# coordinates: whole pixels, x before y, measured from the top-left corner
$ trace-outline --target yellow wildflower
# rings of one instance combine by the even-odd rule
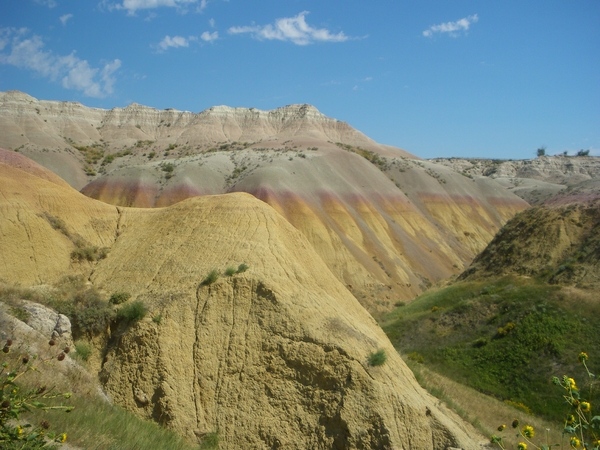
[[[568,378],[567,380],[568,384],[568,388],[569,387],[572,389],[577,389],[576,383],[574,379],[572,378]]]
[[[535,431],[533,427],[529,425],[526,425],[522,430],[522,435],[528,438],[533,438],[535,435]]]
[[[502,424],[503,425],[498,426],[497,430],[499,431],[503,431],[506,427],[506,425]]]
[[[589,402],[581,402],[580,405],[581,410],[584,412],[588,412],[591,410],[591,406]]]
[[[520,442],[517,447],[518,450],[527,450],[527,444],[523,442]]]
[[[67,439],[67,435],[68,434],[64,433],[59,436],[59,441],[60,443],[64,443]]]
[[[582,363],[585,363],[583,362],[587,361],[588,357],[587,353],[583,352],[581,352],[578,356],[578,360]]]
[[[576,437],[572,436],[570,440],[570,444],[572,448],[579,448],[581,444],[580,440]]]
[[[20,435],[23,433],[23,429],[20,425],[18,426],[17,427],[17,434]]]
[[[567,424],[573,424],[575,421],[575,416],[571,414],[567,416],[566,419]]]

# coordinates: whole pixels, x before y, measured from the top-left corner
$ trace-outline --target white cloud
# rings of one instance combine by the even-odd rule
[[[92,97],[104,97],[112,93],[115,81],[114,74],[121,65],[121,61],[117,59],[108,63],[101,69],[91,67],[88,62],[77,57],[74,52],[66,56],[57,56],[51,51],[44,50],[44,44],[41,38],[35,35],[27,40],[22,37],[28,32],[24,30],[4,29],[0,31],[0,36],[12,36],[11,40],[3,44],[0,48],[2,50],[10,45],[10,53],[0,53],[0,64],[12,65],[21,69],[31,70],[53,81],[61,80],[63,88],[81,91],[86,95]]]
[[[34,0],[36,3],[47,6],[50,8],[53,8],[57,6],[57,4],[55,0]]]
[[[190,36],[187,38],[181,36],[177,36],[171,37],[167,35],[158,45],[159,51],[165,51],[170,48],[189,47],[190,42],[199,40],[194,36]]]
[[[203,34],[199,37],[203,40],[207,42],[211,42],[218,39],[218,33],[219,32],[215,31],[211,33],[207,31],[206,31],[202,33]]]
[[[72,18],[73,16],[73,14],[65,14],[59,18],[63,26],[65,26],[68,20]]]
[[[201,0],[200,3],[200,4],[197,9],[197,12],[201,12],[207,7],[208,1],[209,0]]]
[[[211,18],[209,21],[209,26],[210,24],[211,28],[214,28],[215,26],[215,22],[214,18]]]
[[[294,17],[277,19],[274,25],[269,24],[264,26],[250,26],[232,27],[227,31],[231,34],[238,34],[249,33],[258,39],[290,41],[298,45],[306,45],[316,41],[329,42],[342,42],[350,39],[342,32],[332,35],[328,29],[317,29],[312,27],[306,23],[305,16],[310,12],[304,11]]]
[[[110,12],[115,9],[122,10],[127,10],[129,15],[134,15],[137,10],[152,9],[163,7],[174,7],[180,9],[184,8],[193,4],[197,4],[199,0],[124,0],[120,3],[115,4],[109,0],[102,0],[100,5],[107,8]],[[203,9],[206,5],[206,0],[200,0],[199,10]]]
[[[457,32],[464,31],[466,32],[469,28],[471,24],[478,22],[478,15],[474,14],[465,18],[463,18],[455,22],[448,22],[437,25],[432,26],[428,29],[423,32],[423,36],[427,37],[431,37],[435,33],[449,33],[450,36],[455,37],[459,36]]]

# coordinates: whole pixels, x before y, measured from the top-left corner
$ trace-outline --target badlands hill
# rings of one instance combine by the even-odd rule
[[[492,238],[504,223],[529,205],[495,180],[485,176],[467,176],[449,167],[420,159],[400,149],[378,144],[347,124],[325,116],[310,105],[293,105],[269,111],[242,108],[214,107],[197,114],[169,109],[162,111],[136,104],[110,110],[89,108],[77,103],[37,100],[23,93],[13,91],[0,94],[0,147],[25,155],[64,178],[69,184],[89,196],[117,206],[164,207],[192,197],[244,191],[270,205],[302,232],[333,274],[375,315],[390,310],[395,302],[413,298],[433,283],[461,272]]]
[[[596,291],[600,286],[600,180],[596,178],[576,185],[551,198],[543,204],[526,210],[518,214],[505,225],[481,254],[477,256],[471,265],[459,278],[467,280],[479,279],[507,274],[515,274],[542,278],[552,284],[573,285],[579,288]]]
[[[151,209],[116,207],[86,197],[23,157],[15,154],[0,163],[0,279],[24,284],[52,283],[64,276],[79,272],[105,293],[128,291],[150,309],[145,319],[128,324],[122,323],[94,342],[102,346],[103,359],[97,361],[101,384],[115,402],[145,418],[153,419],[193,439],[218,429],[224,448],[410,448],[417,449],[478,448],[473,431],[422,390],[375,321],[333,274],[305,237],[270,206],[245,192],[192,198],[164,208]],[[248,271],[207,284],[202,283],[209,271],[243,263],[249,266]],[[77,261],[70,254],[83,246],[104,248],[105,259]],[[389,357],[383,366],[370,366],[369,353],[382,348]]]
[[[600,179],[600,158],[585,156],[560,156],[542,156],[535,159],[523,160],[509,160],[450,158],[435,158],[430,161],[449,167],[466,176],[484,176],[494,180],[532,205],[540,205],[558,195],[568,194],[572,197],[570,191],[576,190],[594,192],[589,183]]]

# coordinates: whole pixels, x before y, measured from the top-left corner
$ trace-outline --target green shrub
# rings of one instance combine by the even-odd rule
[[[76,247],[71,253],[71,259],[75,261],[88,261],[92,262],[100,260],[106,258],[109,252],[109,248],[103,247],[92,246],[88,244],[82,239],[76,239],[74,243]]]
[[[112,307],[100,294],[95,288],[86,286],[83,277],[71,277],[62,282],[65,284],[59,285],[59,291],[52,297],[48,300],[47,304],[58,312],[65,315],[70,319],[73,329],[74,336],[83,335],[90,336],[101,333],[107,330],[110,324],[115,319],[115,313]]]
[[[237,273],[237,269],[234,267],[228,267],[225,271],[225,275],[230,276],[232,276]]]
[[[386,362],[387,358],[387,356],[384,349],[380,349],[375,352],[370,354],[369,359],[369,364],[372,366],[378,366],[382,365]]]
[[[202,439],[202,441],[200,447],[201,450],[209,450],[218,449],[220,440],[220,437],[218,432],[210,432],[205,435]]]
[[[488,338],[482,337],[477,339],[473,342],[473,346],[477,348],[483,347],[489,343],[489,342]]]
[[[237,273],[241,273],[245,272],[249,267],[245,264],[243,263],[238,266]]]
[[[424,363],[424,359],[422,355],[419,353],[415,351],[408,354],[407,357],[410,360],[417,362],[417,363],[422,364]]]
[[[13,341],[9,338],[4,345],[0,365],[2,369],[0,376],[0,397],[1,401],[0,416],[0,444],[2,449],[31,449],[54,448],[53,442],[65,442],[67,437],[66,433],[58,434],[47,430],[51,425],[46,419],[37,426],[22,422],[21,414],[29,413],[34,409],[45,411],[54,410],[71,411],[73,407],[56,404],[60,398],[60,403],[71,397],[71,393],[57,393],[39,385],[32,389],[25,389],[14,381],[29,372],[39,372],[38,366],[47,363],[58,363],[65,359],[65,353],[42,359],[34,355],[25,354],[16,361],[9,355]]]
[[[75,352],[74,357],[75,357],[84,361],[87,361],[91,355],[93,351],[92,345],[85,341],[80,340],[75,342]]]
[[[162,163],[161,166],[162,171],[171,173],[172,172],[174,171],[175,167],[176,166],[172,163]]]
[[[219,272],[216,270],[212,270],[202,282],[202,285],[210,285],[217,281],[219,277]]]
[[[123,305],[117,312],[117,319],[125,320],[129,322],[133,321],[137,321],[143,319],[147,313],[147,308],[142,301],[136,301]]]
[[[162,316],[161,315],[157,315],[152,318],[153,323],[160,324],[162,320]]]
[[[131,298],[131,294],[127,292],[117,292],[112,294],[109,300],[110,304],[118,305],[124,303],[130,299]]]

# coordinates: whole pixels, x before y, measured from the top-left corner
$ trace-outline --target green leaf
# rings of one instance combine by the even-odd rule
[[[26,440],[28,441],[32,441],[38,438],[39,434],[40,433],[34,432],[28,435]]]

